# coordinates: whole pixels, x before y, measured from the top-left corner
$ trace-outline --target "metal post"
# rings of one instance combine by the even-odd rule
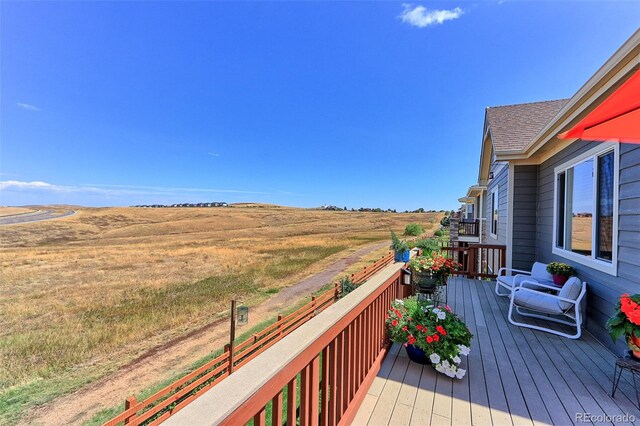
[[[236,301],[235,299],[231,301],[231,315],[230,332],[229,355],[229,374],[233,373],[234,369],[234,361],[235,333],[236,311]]]

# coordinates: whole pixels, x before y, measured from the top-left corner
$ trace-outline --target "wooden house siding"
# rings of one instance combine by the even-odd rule
[[[555,167],[597,146],[598,142],[587,142],[577,141],[540,165],[538,171],[538,194],[536,256],[542,262],[560,261],[570,264],[575,267],[579,277],[588,283],[587,308],[587,316],[585,324],[588,330],[604,343],[621,354],[628,349],[621,340],[614,346],[605,328],[605,322],[611,315],[621,293],[640,293],[640,147],[621,143],[619,154],[619,191],[618,262],[617,276],[610,275],[552,253],[553,235],[554,171]]]
[[[505,165],[497,173],[488,185],[487,191],[486,210],[485,208],[487,222],[486,241],[489,244],[495,244],[506,245],[507,227],[507,217],[509,168]],[[493,220],[493,216],[491,206],[491,193],[498,187],[498,217],[497,238],[491,234],[491,224]],[[492,165],[492,170],[496,169],[496,165]]]
[[[538,172],[538,166],[515,166],[513,170],[513,178],[514,183],[513,196],[512,262],[512,267],[516,269],[529,270],[536,259],[537,184]]]

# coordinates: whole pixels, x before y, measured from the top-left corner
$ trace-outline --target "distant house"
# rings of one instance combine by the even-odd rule
[[[461,199],[464,218],[478,220],[480,224],[479,241],[507,245],[506,263],[509,268],[529,269],[535,260],[544,262],[557,261],[568,263],[575,267],[580,278],[588,282],[588,298],[586,327],[605,344],[612,345],[604,326],[621,293],[640,293],[640,145],[560,139],[556,136],[569,129],[595,108],[640,67],[640,29],[569,99],[486,108],[478,180]]]

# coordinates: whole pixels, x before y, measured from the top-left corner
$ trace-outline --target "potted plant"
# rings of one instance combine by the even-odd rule
[[[400,240],[394,232],[395,231],[391,231],[391,238],[392,242],[390,246],[390,249],[394,250],[394,260],[397,261],[408,262],[410,258],[410,248],[408,243],[404,240]]]
[[[575,269],[569,265],[561,262],[552,262],[547,265],[546,271],[553,275],[553,280],[554,284],[559,285],[564,285],[570,276],[575,275]]]
[[[431,254],[415,257],[409,264],[412,271],[416,278],[416,284],[422,287],[427,286],[431,286],[439,284],[446,284],[447,279],[451,273],[462,266],[453,260],[435,252],[429,253]]]
[[[391,340],[403,345],[410,359],[415,362],[434,366],[436,370],[450,377],[462,378],[467,371],[458,367],[461,362],[461,355],[469,355],[472,334],[465,323],[446,306],[434,306],[432,301],[419,300],[414,296],[403,300],[395,300],[387,315],[386,320]]]
[[[607,321],[606,326],[614,343],[619,337],[624,336],[631,351],[633,356],[640,359],[640,294],[635,294],[631,296],[628,294],[622,294],[613,316]]]

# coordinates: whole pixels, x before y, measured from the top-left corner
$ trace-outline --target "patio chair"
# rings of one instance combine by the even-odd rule
[[[527,287],[536,289],[536,283],[547,285],[553,285],[553,276],[546,271],[547,264],[539,262],[535,262],[531,271],[527,271],[503,267],[499,269],[496,280],[495,293],[499,296],[511,296],[512,290],[515,286],[520,284],[524,281],[528,281]],[[507,272],[517,272],[517,274],[512,276],[502,275]],[[501,287],[509,291],[506,292],[500,292],[500,287]]]
[[[542,291],[525,286],[527,280],[514,287],[511,295],[508,319],[514,325],[547,332],[572,339],[578,339],[581,335],[582,318],[580,305],[586,293],[586,282],[581,282],[578,277],[571,277],[561,288],[551,285],[535,283],[537,288],[545,288],[548,292]],[[522,316],[554,322],[576,328],[576,332],[572,334],[566,333],[543,326],[516,321],[513,317],[514,308]]]

